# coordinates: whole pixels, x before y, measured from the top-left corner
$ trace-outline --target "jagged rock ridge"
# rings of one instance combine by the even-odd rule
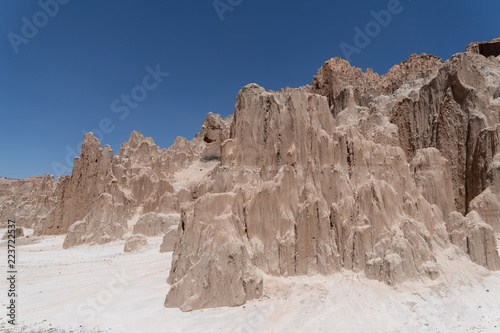
[[[244,87],[238,95],[229,139],[221,146],[221,165],[212,176],[213,190],[181,209],[181,226],[168,282],[172,284],[164,305],[188,310],[206,307],[243,304],[249,298],[259,297],[262,292],[262,274],[290,275],[329,274],[345,269],[362,272],[368,277],[392,284],[410,280],[435,279],[441,272],[436,253],[453,246],[476,263],[492,270],[500,269],[493,227],[485,222],[498,219],[499,201],[494,190],[495,169],[496,139],[486,137],[499,122],[499,100],[496,92],[500,84],[500,60],[470,52],[456,55],[445,63],[433,56],[414,55],[382,76],[369,71],[364,73],[338,58],[330,60],[320,69],[311,86],[270,92],[254,84]],[[489,172],[483,173],[474,171],[478,166]],[[472,200],[482,193],[489,198]]]
[[[36,227],[36,235],[67,234],[64,244],[64,248],[85,244],[103,244],[114,240],[121,239],[132,233],[143,233],[149,236],[165,234],[171,226],[178,224],[181,203],[186,200],[192,200],[193,192],[203,194],[202,182],[190,181],[185,182],[179,181],[184,170],[191,168],[205,168],[203,175],[209,172],[218,161],[204,163],[199,160],[203,156],[220,150],[220,145],[228,134],[231,117],[223,119],[218,115],[208,114],[199,136],[190,141],[179,137],[169,149],[160,149],[151,138],[146,138],[138,132],[133,132],[128,142],[123,143],[115,156],[109,146],[102,148],[98,140],[90,133],[85,136],[82,146],[80,157],[75,159],[72,174],[61,179],[54,209]]]

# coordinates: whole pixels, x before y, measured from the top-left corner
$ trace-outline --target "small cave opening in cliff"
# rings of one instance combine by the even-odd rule
[[[500,55],[500,42],[496,42],[492,43],[488,43],[480,44],[479,47],[479,53],[485,57],[494,56],[496,57]]]
[[[216,140],[210,139],[207,135],[206,137],[205,135],[204,140],[206,143],[211,143],[215,141]]]

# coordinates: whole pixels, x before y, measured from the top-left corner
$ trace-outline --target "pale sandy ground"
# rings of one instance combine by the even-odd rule
[[[252,301],[241,307],[203,310],[185,313],[177,309],[167,309],[162,306],[169,287],[166,282],[171,262],[171,253],[162,254],[158,251],[161,238],[149,238],[150,245],[145,250],[135,253],[123,253],[123,241],[101,246],[84,246],[62,251],[63,236],[56,237],[34,238],[18,241],[18,320],[24,327],[11,328],[6,322],[7,282],[3,277],[0,284],[1,296],[0,331],[5,332],[246,332],[500,332],[500,272],[489,274],[475,265],[464,268],[463,261],[458,258],[443,268],[453,273],[446,279],[426,284],[407,284],[396,289],[348,272],[326,277],[267,278],[265,294],[260,300]],[[6,241],[0,243],[0,268],[6,276]]]

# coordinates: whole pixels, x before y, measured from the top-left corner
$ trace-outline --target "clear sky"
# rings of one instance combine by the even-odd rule
[[[401,0],[377,1],[337,1],[319,0],[297,1],[229,0],[146,0],[142,1],[98,0],[46,0],[36,1],[2,0],[0,7],[0,177],[23,178],[34,175],[70,173],[73,156],[87,131],[101,132],[101,145],[109,144],[115,153],[134,129],[153,138],[156,144],[167,149],[177,136],[192,138],[198,132],[207,113],[212,112],[226,116],[233,113],[236,95],[243,85],[254,82],[270,90],[310,84],[318,68],[328,59],[336,56],[349,57],[352,65],[384,74],[392,65],[405,60],[413,53],[430,53],[446,59],[463,50],[469,42],[489,40],[500,36],[500,3],[496,1]]]

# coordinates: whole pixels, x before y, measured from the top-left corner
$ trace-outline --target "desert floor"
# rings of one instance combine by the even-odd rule
[[[314,332],[500,332],[500,272],[490,273],[456,255],[452,249],[444,251],[439,265],[446,272],[436,281],[409,282],[395,288],[347,271],[329,277],[321,276],[285,278],[266,277],[264,296],[241,307],[208,309],[184,313],[177,309],[167,309],[162,305],[169,286],[166,282],[173,253],[159,253],[160,238],[150,238],[147,249],[133,253],[123,253],[124,242],[116,242],[101,246],[83,246],[66,250],[61,249],[64,237],[31,237],[17,240],[18,300],[17,317],[19,325],[14,328],[7,324],[7,279],[2,277],[0,285],[1,294],[0,331],[15,332]],[[7,276],[7,241],[0,241],[1,273]]]

